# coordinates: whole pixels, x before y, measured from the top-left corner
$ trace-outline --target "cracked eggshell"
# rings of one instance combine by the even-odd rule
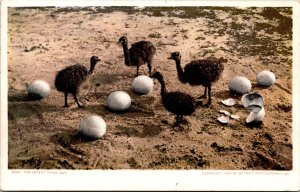
[[[257,112],[258,111],[254,111],[250,112],[250,113],[246,120],[246,123],[256,123],[263,122],[263,120],[265,116],[265,110],[264,108],[260,108],[262,109]]]
[[[241,116],[237,115],[232,114],[231,116],[230,114],[230,118],[235,119],[239,119],[240,117]]]
[[[241,76],[236,76],[230,80],[228,86],[230,91],[240,94],[244,94],[250,92],[252,86],[250,80],[245,77]]]
[[[47,98],[50,94],[51,89],[50,88],[49,84],[46,81],[42,80],[35,80],[29,84],[26,89],[29,97],[34,100],[38,100],[40,99]]]
[[[228,116],[232,115],[231,114],[231,113],[225,110],[220,110],[219,112],[224,114]]]
[[[256,93],[251,93],[249,94],[244,94],[241,99],[241,101],[243,105],[248,111],[252,111],[253,109],[257,108],[257,106],[261,108],[262,108],[264,104],[264,100],[262,96],[260,94]]]
[[[222,116],[218,118],[218,121],[223,124],[227,124],[229,121],[229,117],[227,116]]]
[[[276,81],[275,74],[272,72],[268,70],[263,70],[265,71],[261,71],[256,77],[257,84],[264,87],[269,87],[273,85]]]
[[[230,107],[231,106],[235,105],[236,103],[235,99],[231,98],[228,99],[220,101],[223,103],[221,104],[223,104]]]
[[[108,96],[107,103],[108,108],[113,111],[118,112],[126,111],[131,105],[131,98],[126,92],[122,91],[115,91]]]
[[[153,84],[154,84],[152,79],[151,78],[147,76],[142,75],[140,76],[139,76],[135,78],[134,79],[132,83],[132,87],[134,92],[141,94],[146,94],[150,93],[153,89]]]
[[[106,132],[106,123],[102,117],[95,115],[91,115],[93,116],[86,117],[82,119],[81,120],[79,124],[79,132],[86,137],[93,139],[98,139],[102,137]]]

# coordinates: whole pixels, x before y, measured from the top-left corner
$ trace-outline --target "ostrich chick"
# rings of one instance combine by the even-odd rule
[[[178,125],[183,122],[183,116],[190,115],[195,111],[198,106],[199,106],[200,102],[197,102],[193,97],[188,94],[181,92],[177,91],[173,92],[168,92],[166,88],[164,79],[161,73],[160,72],[156,72],[150,77],[157,79],[161,85],[161,96],[163,105],[166,110],[176,115],[176,120],[175,125]]]
[[[205,105],[210,107],[211,103],[211,88],[212,84],[218,80],[222,74],[224,70],[224,66],[223,63],[228,61],[222,57],[220,59],[212,58],[205,59],[201,60],[195,60],[185,65],[184,70],[182,69],[181,64],[181,56],[179,52],[173,52],[169,58],[175,61],[179,80],[183,83],[188,83],[193,86],[194,85],[201,85],[205,87],[205,89],[204,94],[200,97],[198,98],[206,98],[207,96],[207,88],[208,90],[208,94],[209,98],[208,103]]]
[[[139,74],[139,67],[142,65],[147,63],[147,64],[149,71],[149,76],[151,76],[152,63],[153,57],[156,51],[155,47],[154,46],[151,42],[147,41],[140,41],[133,44],[132,44],[130,49],[128,49],[128,42],[127,37],[123,36],[119,39],[118,43],[122,45],[124,53],[124,57],[125,65],[128,66],[135,66],[137,67],[137,71],[136,76],[140,75]]]
[[[74,99],[80,109],[81,108],[84,107],[78,103],[77,95],[81,87],[85,82],[89,81],[89,79],[93,73],[95,66],[100,59],[96,56],[92,56],[90,60],[90,67],[89,72],[85,66],[78,64],[66,67],[66,68],[58,72],[55,79],[55,86],[57,90],[64,93],[65,98],[65,102],[64,107],[69,107],[67,100],[68,93],[70,93],[73,95]]]

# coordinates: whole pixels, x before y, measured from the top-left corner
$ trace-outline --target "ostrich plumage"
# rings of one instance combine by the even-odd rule
[[[227,62],[227,60],[222,58],[218,59],[214,58],[209,58],[201,60],[195,60],[185,65],[184,69],[182,69],[181,64],[181,56],[179,52],[173,52],[169,58],[170,59],[174,60],[176,64],[177,73],[179,80],[183,83],[188,83],[193,86],[196,85],[201,85],[205,87],[205,89],[204,94],[199,98],[206,98],[207,96],[207,90],[208,88],[208,93],[209,99],[207,105],[207,106],[211,105],[211,87],[214,82],[218,81],[222,74],[224,70],[224,62]]]
[[[100,59],[96,56],[92,56],[90,60],[90,67],[89,72],[85,66],[78,64],[69,66],[62,70],[57,73],[55,80],[55,86],[57,90],[64,93],[65,98],[65,102],[64,107],[69,107],[67,100],[68,93],[70,93],[73,95],[74,99],[77,104],[79,108],[84,107],[78,103],[77,95],[80,89],[82,84],[87,81],[92,74],[94,70],[95,66]]]
[[[156,72],[150,77],[157,79],[161,85],[161,93],[162,103],[165,109],[170,112],[176,115],[176,120],[175,125],[178,125],[183,122],[183,116],[190,115],[195,111],[198,106],[199,106],[200,102],[197,102],[193,97],[186,93],[180,92],[179,91],[169,92],[167,91],[164,79],[161,73],[160,72]]]
[[[123,36],[119,39],[118,43],[120,43],[121,44],[123,48],[125,65],[130,66],[136,66],[137,68],[137,72],[136,76],[140,75],[139,74],[139,67],[142,65],[147,63],[147,64],[149,71],[149,76],[151,76],[152,62],[156,50],[154,46],[151,42],[147,41],[140,41],[133,44],[132,44],[130,49],[128,49],[128,39],[124,36]]]

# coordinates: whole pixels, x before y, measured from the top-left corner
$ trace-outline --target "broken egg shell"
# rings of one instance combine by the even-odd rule
[[[257,112],[255,111],[250,112],[250,113],[246,120],[246,123],[257,123],[262,122],[265,116],[265,111],[263,107],[261,110]]]
[[[230,118],[235,119],[239,119],[240,117],[241,116],[237,115],[232,114],[231,116],[230,114]]]
[[[231,113],[225,110],[220,110],[219,112],[224,114],[228,116],[232,115],[231,114]]]
[[[227,116],[222,116],[218,118],[218,121],[223,124],[227,124],[229,121],[229,117]]]
[[[223,102],[221,103],[227,106],[232,106],[236,104],[236,103],[235,99],[231,98],[228,99],[220,101]]]
[[[241,101],[244,107],[247,108],[252,105],[257,106],[263,107],[264,102],[263,98],[260,94],[256,93],[250,93],[248,94],[244,94],[242,97]]]
[[[246,109],[250,112],[254,112],[258,113],[263,107],[259,105],[249,105],[251,106],[247,106]]]

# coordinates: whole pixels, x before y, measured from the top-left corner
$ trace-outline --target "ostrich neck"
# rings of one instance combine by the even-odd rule
[[[130,59],[128,45],[124,43],[122,44],[124,53],[125,64],[127,65],[130,65]]]
[[[184,72],[181,66],[181,62],[178,58],[178,60],[175,60],[176,64],[177,72],[179,80],[183,83],[186,83],[187,82],[185,76]]]
[[[91,75],[94,71],[96,63],[92,62],[91,63],[90,69],[88,73],[89,74]]]
[[[161,85],[161,96],[164,100],[164,98],[167,93],[167,89],[166,88],[164,79],[159,79],[159,81]]]

